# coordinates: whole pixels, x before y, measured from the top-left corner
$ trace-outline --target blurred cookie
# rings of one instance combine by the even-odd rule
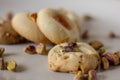
[[[28,41],[26,39],[22,37],[12,28],[11,21],[9,21],[1,19],[0,22],[1,20],[0,27],[0,44],[13,44],[25,42]]]
[[[76,24],[65,15],[59,11],[55,9],[43,9],[39,11],[38,14],[37,23],[39,27],[39,28],[44,35],[52,42],[56,44],[58,44],[64,42],[74,42],[79,41],[80,36],[79,35],[79,29],[78,29]]]
[[[42,42],[42,43],[46,43],[50,42],[39,29],[36,23],[37,15],[37,13],[28,13],[22,12],[24,13],[18,13],[13,17],[12,22],[13,28],[22,36],[31,41],[39,43]]]

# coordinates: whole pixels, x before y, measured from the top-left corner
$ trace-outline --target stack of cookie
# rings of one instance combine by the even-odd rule
[[[24,13],[18,13],[13,17],[12,21],[12,25],[15,30],[16,31],[22,36],[27,39],[34,42],[41,43],[51,43],[51,42],[55,44],[58,44],[64,42],[75,42],[79,41],[80,36],[79,31],[79,25],[80,27],[78,17],[74,14],[73,13],[63,9],[54,9],[46,8],[48,9],[43,9],[41,10],[37,13],[28,13],[22,12]]]

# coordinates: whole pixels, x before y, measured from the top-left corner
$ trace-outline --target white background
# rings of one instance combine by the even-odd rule
[[[3,16],[8,12],[11,11],[14,13],[25,11],[34,12],[38,12],[40,9],[45,8],[63,8],[74,11],[77,15],[81,17],[84,15],[88,14],[92,16],[93,17],[93,21],[89,24],[90,34],[91,38],[89,39],[98,39],[103,42],[108,49],[109,50],[111,51],[120,49],[120,38],[114,39],[109,39],[108,36],[109,31],[113,31],[114,32],[119,36],[120,36],[120,1],[118,0],[0,0],[0,15]],[[8,80],[6,79],[13,80],[73,80],[74,74],[70,74],[60,73],[53,72],[48,69],[47,60],[47,56],[35,55],[29,55],[24,53],[23,51],[23,47],[24,47],[28,44],[20,44],[16,45],[0,45],[0,47],[4,47],[6,48],[5,55],[5,60],[15,60],[18,64],[19,68],[20,67],[18,72],[12,72],[4,71],[0,71],[0,80]],[[115,66],[117,67],[111,68],[108,70],[98,73],[99,80],[120,80],[120,68],[119,66]]]

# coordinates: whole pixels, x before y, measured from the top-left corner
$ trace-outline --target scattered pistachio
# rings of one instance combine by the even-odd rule
[[[105,68],[105,70],[109,68],[109,61],[104,57],[102,57],[102,66],[104,70]]]
[[[101,41],[95,40],[93,40],[89,42],[90,45],[96,50],[97,50],[104,46],[103,43],[99,42]]]
[[[119,58],[119,64],[120,62],[120,50],[118,52],[117,50],[114,54]]]
[[[84,80],[84,76],[82,72],[81,71],[77,71],[79,72],[75,75],[74,80]]]
[[[0,70],[3,70],[4,68],[4,60],[1,56],[0,61]]]
[[[8,61],[6,65],[7,70],[10,71],[15,71],[17,66],[16,62],[14,61]]]
[[[103,55],[107,60],[108,58],[109,63],[113,65],[118,65],[119,63],[119,57],[117,55],[107,52],[106,51]]]
[[[96,71],[94,70],[90,70],[88,73],[88,80],[97,80]]]
[[[6,13],[6,19],[8,20],[12,20],[13,14],[11,12],[7,12],[9,13]]]
[[[117,35],[113,32],[110,32],[109,35],[110,38],[115,38],[116,36]]]
[[[2,57],[5,50],[5,48],[0,48],[0,57]]]
[[[28,45],[28,46],[24,48],[24,52],[28,53],[29,54],[36,54],[36,49],[34,45]]]
[[[102,48],[99,48],[98,52],[101,57],[106,50],[105,47],[100,47]]]
[[[118,56],[120,60],[120,49],[118,52],[117,50],[114,54]]]
[[[93,19],[91,16],[87,15],[85,15],[84,18],[85,21],[89,21]]]
[[[37,54],[47,54],[46,48],[45,44],[41,43],[36,47],[36,50]]]
[[[81,34],[82,39],[87,39],[89,36],[89,32],[90,31],[86,30],[82,33],[82,36]]]

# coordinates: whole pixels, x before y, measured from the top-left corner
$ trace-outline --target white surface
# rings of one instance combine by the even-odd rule
[[[94,19],[89,25],[91,26],[89,26],[91,37],[91,39],[97,39],[103,42],[108,49],[109,50],[111,51],[120,49],[120,38],[114,39],[109,39],[108,37],[108,33],[109,31],[113,31],[118,35],[120,35],[120,9],[120,1],[118,0],[0,0],[0,15],[3,16],[4,16],[6,12],[11,11],[15,13],[17,12],[26,11],[36,12],[40,10],[41,8],[45,8],[49,7],[54,8],[65,8],[71,10],[75,12],[79,15],[81,16],[87,14],[91,15]],[[5,60],[14,60],[17,62],[19,71],[17,72],[0,71],[0,80],[73,80],[74,74],[61,73],[53,72],[49,70],[48,69],[47,60],[47,56],[37,55],[29,55],[24,53],[23,50],[23,48],[28,44],[19,44],[17,45],[0,45],[0,47],[5,47],[6,51],[5,52]],[[98,74],[99,79],[97,80],[120,80],[120,66],[116,66],[118,67],[114,67],[114,69],[107,70]]]

